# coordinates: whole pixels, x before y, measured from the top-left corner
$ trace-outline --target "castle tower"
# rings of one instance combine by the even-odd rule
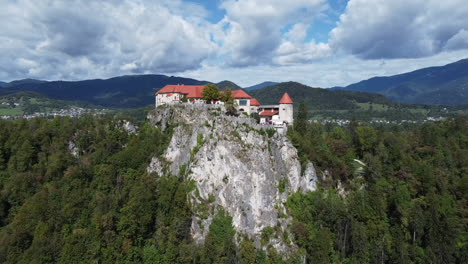
[[[279,116],[281,121],[286,122],[289,124],[292,124],[293,122],[293,102],[291,98],[288,94],[289,93],[284,93],[284,94],[279,102]]]

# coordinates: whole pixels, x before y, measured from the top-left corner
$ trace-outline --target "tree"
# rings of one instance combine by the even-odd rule
[[[233,95],[232,97],[232,92],[231,88],[227,88],[225,92],[220,95],[220,98],[225,104],[228,116],[229,115],[235,115],[237,111],[236,107],[235,106],[235,101]]]
[[[220,95],[218,87],[214,84],[207,84],[204,88],[202,93],[203,99],[207,101],[207,103],[211,103],[211,101],[219,99]]]
[[[306,107],[304,102],[301,102],[299,107],[299,111],[297,117],[297,119],[295,123],[295,130],[299,132],[303,133],[306,131],[307,127],[308,115]]]
[[[234,242],[234,238],[235,232],[234,228],[232,224],[232,217],[228,213],[221,209],[215,216],[209,228],[209,232],[206,238],[205,242],[204,263],[233,263],[233,259],[235,258],[236,246]]]

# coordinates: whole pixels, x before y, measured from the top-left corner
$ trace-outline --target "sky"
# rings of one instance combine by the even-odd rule
[[[134,74],[161,74],[193,78],[215,82],[230,80],[244,87],[267,81],[296,81],[315,87],[343,86],[376,76],[387,76],[406,72],[425,67],[444,65],[468,57],[468,4],[464,0],[222,0],[0,0],[0,82],[26,78],[49,80],[79,80],[111,77]]]

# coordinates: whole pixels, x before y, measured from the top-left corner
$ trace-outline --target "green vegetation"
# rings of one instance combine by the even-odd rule
[[[202,263],[235,263],[236,259],[236,247],[234,241],[235,230],[232,224],[232,218],[221,208],[215,216],[211,225],[210,224],[209,232],[206,238],[204,252],[203,257],[201,260]]]
[[[22,109],[18,108],[4,108],[0,107],[0,116],[6,115],[9,116],[16,116],[23,115],[24,111]]]
[[[122,121],[116,118],[85,116],[77,119],[66,118],[0,121],[0,263],[303,263],[303,255],[307,263],[466,263],[468,258],[468,150],[468,119],[460,118],[444,122],[394,127],[376,127],[354,123],[346,127],[305,122],[302,130],[290,129],[288,135],[298,149],[301,162],[313,161],[320,179],[319,188],[316,192],[292,194],[285,206],[293,218],[288,232],[284,232],[275,227],[266,227],[259,238],[267,250],[255,249],[255,243],[243,234],[235,234],[231,216],[215,205],[216,197],[211,195],[196,209],[187,198],[197,192],[195,183],[178,175],[161,177],[146,170],[152,157],[161,155],[169,144],[172,128],[162,131],[142,121],[137,134],[128,134],[121,127]],[[190,229],[193,214],[208,218],[211,212],[216,212],[204,244],[196,244],[191,237]],[[299,245],[299,250],[287,258],[267,244],[273,236]],[[198,149],[206,142],[202,135],[197,135]],[[287,189],[287,179],[280,181],[278,189]],[[230,177],[226,174],[223,181],[228,182]],[[75,153],[68,148],[76,145]],[[182,166],[181,172],[189,169]]]
[[[468,196],[466,191],[468,184],[468,119],[461,117],[450,121],[403,127],[375,127],[353,123],[347,127],[307,123],[305,131],[289,130],[289,136],[299,151],[302,162],[313,161],[321,180],[318,191],[305,194],[296,193],[287,201],[287,207],[294,219],[291,229],[296,243],[307,253],[306,263],[466,263],[468,255]]]
[[[207,101],[209,103],[214,100],[218,100],[220,97],[220,95],[219,90],[217,86],[213,84],[208,84],[206,85],[205,85],[202,93],[203,99]]]
[[[160,177],[147,173],[146,168],[153,156],[161,155],[166,148],[171,137],[171,129],[165,133],[147,123],[141,125],[138,134],[129,135],[120,127],[121,120],[87,116],[77,119],[66,118],[0,121],[0,263],[209,263],[232,263],[239,251],[235,243],[231,217],[221,209],[214,218],[204,245],[197,245],[191,240],[190,229],[193,211],[187,197],[194,189],[194,183],[175,176]],[[77,157],[73,156],[68,148],[70,140],[77,146]],[[243,257],[248,257],[249,250],[243,248]],[[212,203],[216,197],[210,196],[207,202]],[[198,136],[198,141],[201,145],[204,137]]]
[[[231,89],[233,90],[242,89],[242,88],[233,82],[226,80],[218,83],[216,83],[216,85],[219,89],[225,91],[223,90]]]
[[[73,101],[63,101],[59,100],[51,99],[40,94],[32,92],[19,92],[17,93],[0,97],[0,115],[17,115],[32,114],[36,112],[48,113],[62,109],[68,109],[72,107],[93,108],[103,108],[97,106],[86,103]]]
[[[220,100],[224,102],[226,107],[227,114],[229,115],[233,115],[237,114],[236,103],[232,95],[232,91],[231,88],[228,88],[224,91],[225,92],[220,94]]]
[[[286,189],[288,181],[287,178],[281,178],[278,185],[278,189],[280,193],[284,193]]]
[[[101,106],[107,108],[130,108],[143,107],[149,105],[154,105],[154,95],[157,90],[169,84],[204,85],[208,82],[191,79],[171,76],[147,74],[148,75],[133,75],[121,76],[103,80],[99,79],[78,81],[43,81],[25,80],[8,83],[6,88],[0,88],[0,95],[4,95],[13,94],[19,92],[36,92],[53,99],[69,101],[78,101]]]

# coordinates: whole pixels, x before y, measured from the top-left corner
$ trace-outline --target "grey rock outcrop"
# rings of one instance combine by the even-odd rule
[[[193,180],[198,188],[189,197],[194,209],[194,216],[192,220],[192,235],[195,240],[202,243],[209,229],[213,214],[221,205],[233,218],[233,225],[237,231],[255,239],[260,246],[260,234],[265,227],[274,227],[276,233],[288,232],[287,228],[291,220],[285,209],[284,204],[290,194],[299,191],[312,191],[316,189],[317,177],[313,166],[310,162],[302,174],[296,149],[286,137],[266,130],[252,119],[248,118],[226,116],[221,106],[208,106],[183,105],[159,108],[149,114],[149,118],[154,125],[166,129],[172,125],[173,135],[169,145],[162,157],[154,157],[147,170],[162,175],[178,175]],[[291,247],[279,239],[272,238],[269,243],[282,252],[286,251]]]

